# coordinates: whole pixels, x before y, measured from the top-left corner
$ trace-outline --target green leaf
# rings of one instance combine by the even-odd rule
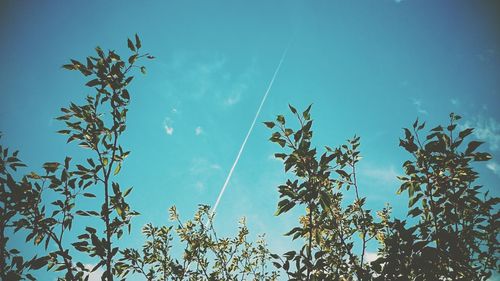
[[[275,123],[273,122],[263,122],[268,128],[272,129],[275,125]]]
[[[74,65],[72,64],[66,64],[62,66],[64,69],[70,70],[74,70],[76,69]]]
[[[423,195],[424,194],[420,193],[415,196],[411,198],[410,199],[408,205],[408,207],[412,207],[414,204],[418,202]]]
[[[459,137],[463,139],[464,138],[471,134],[472,133],[474,129],[472,128],[468,128],[464,130],[459,133]]]
[[[69,134],[71,131],[69,130],[59,130],[61,131],[57,131],[57,133],[65,135]]]
[[[278,153],[274,154],[275,158],[283,159],[284,160],[286,158],[287,154],[283,153]]]
[[[469,155],[482,144],[483,144],[483,142],[477,141],[473,141],[469,142],[468,146],[465,152],[465,155]]]
[[[335,171],[343,177],[347,179],[350,179],[350,177],[348,173],[343,170],[339,169],[338,169]]]
[[[310,113],[309,113],[312,106],[312,105],[313,104],[309,105],[305,111],[303,112],[303,116],[305,120],[310,120]]]
[[[94,79],[86,83],[86,86],[91,87],[93,87],[99,85],[100,83],[99,79],[95,78],[97,79]]]
[[[130,56],[128,60],[129,63],[132,64],[137,60],[138,54],[133,54],[135,55]]]
[[[422,210],[418,207],[416,207],[414,208],[408,212],[408,216],[416,217],[417,216],[421,214],[422,212]]]
[[[489,153],[485,153],[477,152],[476,154],[475,152],[474,160],[477,161],[487,161],[492,159],[492,157]]]
[[[135,35],[135,41],[136,41],[135,45],[137,49],[140,49],[141,47],[141,42],[139,37],[136,33]]]
[[[295,206],[295,203],[288,200],[289,199],[285,199],[281,201],[280,201],[278,205],[278,209],[275,213],[274,215],[277,216],[285,212],[286,212]]]
[[[125,197],[132,191],[133,187],[132,187],[128,188],[128,189],[124,191],[123,196],[124,197]]]
[[[30,262],[30,268],[34,270],[40,269],[48,263],[49,257],[47,256],[43,257],[40,258],[36,259],[35,259]]]
[[[104,53],[101,47],[97,46],[95,49],[96,52],[100,58],[103,58],[104,57]]]
[[[292,113],[295,114],[297,113],[297,111],[293,106],[289,104],[289,107]]]
[[[120,205],[116,205],[118,206],[115,206],[115,208],[117,212],[117,213],[121,218],[123,214],[123,211]]]
[[[142,74],[146,74],[146,68],[143,66],[141,66],[140,70]]]
[[[430,130],[434,132],[439,132],[443,131],[443,127],[442,126],[438,126],[432,129]]]
[[[130,99],[130,96],[128,90],[124,89],[122,92],[122,97],[125,99]]]
[[[114,171],[114,175],[116,175],[120,172],[121,168],[121,161],[116,167]]]
[[[61,163],[53,162],[48,162],[43,164],[43,168],[48,172],[55,172],[60,164]]]
[[[78,210],[75,212],[77,215],[84,216],[89,216],[89,215],[86,211]]]
[[[278,122],[282,125],[286,124],[285,123],[285,117],[282,115],[278,115],[276,119],[277,121]]]
[[[134,46],[134,45],[130,39],[127,39],[128,47],[131,51],[135,52],[136,50]]]

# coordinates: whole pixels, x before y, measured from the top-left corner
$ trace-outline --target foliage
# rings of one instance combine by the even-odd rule
[[[385,226],[382,237],[387,237],[381,252],[381,257],[375,262],[380,281],[396,279],[395,272],[416,280],[487,280],[493,271],[500,271],[498,259],[500,252],[498,245],[498,234],[500,230],[500,217],[498,211],[499,198],[492,198],[482,191],[482,186],[475,184],[479,174],[473,169],[473,162],[490,160],[491,156],[487,153],[475,151],[482,143],[474,140],[466,143],[466,139],[473,131],[472,127],[458,132],[456,123],[460,116],[451,113],[449,125],[445,128],[438,126],[432,129],[425,139],[419,136],[426,123],[414,122],[412,130],[404,128],[405,136],[399,143],[414,159],[406,161],[403,165],[405,176],[400,177],[402,184],[398,192],[408,191],[409,209],[408,216],[419,220],[414,226],[407,228],[404,222],[396,221]]]
[[[406,175],[398,178],[403,182],[398,193],[407,190],[409,197],[409,216],[419,221],[408,228],[406,220],[390,219],[390,206],[378,212],[380,222],[375,222],[369,210],[364,209],[365,198],[360,197],[356,176],[356,165],[359,160],[359,136],[335,149],[329,148],[318,158],[316,148],[311,147],[312,134],[309,107],[300,115],[294,107],[290,106],[291,113],[297,118],[300,128],[296,131],[287,127],[285,117],[279,114],[274,122],[264,122],[269,129],[277,128],[269,140],[289,149],[290,153],[276,153],[276,157],[284,160],[285,171],[293,172],[292,178],[278,188],[281,197],[276,215],[284,214],[298,205],[304,205],[306,212],[299,220],[299,225],[286,234],[304,241],[299,253],[292,251],[285,253],[282,258],[276,255],[275,265],[286,272],[290,280],[487,280],[499,267],[498,258],[499,254],[498,234],[500,230],[498,207],[499,199],[488,196],[488,192],[482,193],[482,187],[473,183],[478,177],[471,164],[476,161],[486,161],[492,158],[488,153],[475,151],[482,142],[470,141],[464,149],[462,143],[474,130],[470,128],[454,134],[460,117],[451,113],[449,127],[437,126],[422,142],[419,133],[426,125],[417,121],[413,125],[413,132],[405,128],[405,137],[399,144],[415,158],[403,164]],[[366,242],[374,238],[378,239],[380,245],[378,258],[370,264],[365,263]],[[350,188],[354,189],[355,202],[342,209],[342,197]],[[356,233],[360,236],[361,251],[357,256],[353,250],[353,240]],[[292,261],[296,266],[291,269]]]
[[[262,237],[254,244],[247,240],[249,232],[243,218],[240,222],[239,232],[232,238],[222,238],[218,236],[213,224],[213,216],[209,215],[209,206],[201,205],[196,213],[193,220],[182,222],[174,205],[170,210],[170,219],[178,224],[175,231],[179,238],[181,243],[185,244],[183,255],[181,259],[172,258],[171,251],[173,237],[172,233],[173,226],[166,226],[158,227],[148,224],[143,228],[143,232],[147,239],[141,252],[134,249],[126,249],[122,252],[123,258],[116,264],[117,270],[123,278],[130,273],[137,273],[143,275],[148,281],[159,280],[277,280],[277,272],[267,270],[270,254]]]
[[[22,217],[13,222],[16,231],[22,229],[29,232],[25,241],[32,241],[36,245],[43,244],[46,250],[56,248],[43,257],[35,259],[23,267],[38,269],[46,265],[48,270],[63,271],[65,275],[59,280],[75,280],[88,279],[88,273],[104,266],[103,280],[113,280],[113,270],[114,258],[119,249],[113,240],[122,236],[125,228],[130,232],[130,219],[139,213],[131,210],[125,199],[132,189],[122,190],[118,182],[112,180],[120,171],[123,162],[130,152],[123,149],[119,142],[119,138],[125,130],[130,94],[127,88],[134,77],[129,76],[131,69],[139,68],[145,74],[145,67],[136,65],[137,60],[143,57],[154,58],[148,54],[140,54],[141,42],[136,34],[134,44],[129,38],[128,46],[132,53],[125,62],[114,50],[104,52],[100,47],[96,47],[96,56],[87,56],[85,65],[75,59],[62,67],[69,70],[78,70],[86,77],[91,77],[85,85],[95,90],[95,94],[87,96],[83,105],[72,103],[66,108],[61,108],[63,115],[57,118],[65,123],[66,129],[57,132],[69,136],[67,142],[78,141],[80,147],[90,150],[93,157],[86,159],[86,163],[70,167],[71,157],[66,157],[64,163],[50,162],[44,164],[45,175],[39,175],[33,172],[24,177],[21,184],[13,186],[11,178],[2,165],[2,173],[7,175],[6,182],[11,194],[20,193],[24,196],[10,203],[9,193],[2,191],[5,196],[5,210],[19,213]],[[71,248],[65,234],[70,232],[76,215],[99,219],[102,223],[102,233],[95,228],[87,226],[84,233],[78,236],[78,241],[71,243]],[[95,198],[101,195],[102,207],[97,210],[82,210],[75,205],[77,197]],[[73,261],[73,248],[99,260],[90,271],[83,263]],[[10,216],[2,216],[2,227],[9,227]],[[15,260],[19,273],[23,271],[22,260]],[[18,160],[14,157],[6,159],[15,166]],[[96,192],[96,187],[101,187],[103,192]]]
[[[31,204],[30,200],[32,191],[30,186],[26,184],[25,178],[20,182],[15,181],[12,174],[19,167],[25,166],[18,158],[18,150],[10,154],[8,148],[5,148],[0,145],[0,260],[0,280],[19,280],[22,278],[28,278],[34,280],[30,273],[24,273],[30,269],[37,269],[40,262],[36,257],[30,260],[26,261],[18,249],[9,247],[8,243],[10,234],[19,220],[18,213],[25,213]]]
[[[284,161],[285,172],[291,171],[294,175],[283,185],[279,186],[280,199],[276,215],[281,215],[298,206],[305,206],[305,214],[299,218],[299,225],[285,234],[294,240],[299,238],[304,242],[299,252],[291,251],[284,254],[282,259],[275,254],[276,260],[275,265],[285,271],[289,280],[349,280],[353,278],[365,279],[368,273],[365,262],[366,243],[376,235],[379,225],[375,223],[370,211],[364,208],[365,198],[360,196],[356,175],[356,167],[361,155],[358,150],[360,138],[355,136],[345,144],[333,149],[327,146],[325,152],[317,157],[317,149],[311,145],[313,133],[311,129],[313,122],[310,117],[310,106],[300,114],[293,106],[289,106],[291,111],[299,123],[299,129],[295,131],[288,127],[284,115],[278,115],[275,122],[264,122],[269,129],[277,128],[269,140],[287,148],[288,153],[278,153],[274,156]],[[355,201],[344,208],[342,202],[344,193],[350,190],[354,192]],[[361,246],[361,253],[357,256],[353,249],[354,240],[356,236],[360,236]]]
[[[472,128],[456,132],[459,115],[451,114],[448,126],[436,126],[423,138],[424,124],[417,120],[410,129],[405,129],[400,144],[412,157],[403,164],[404,173],[398,193],[408,192],[408,220],[392,218],[390,205],[377,212],[377,219],[366,206],[366,200],[357,181],[360,139],[356,136],[336,148],[327,147],[320,154],[313,144],[311,106],[299,113],[292,105],[288,106],[298,125],[296,130],[281,114],[272,122],[263,122],[273,131],[270,141],[279,145],[283,151],[274,155],[283,161],[288,180],[278,187],[280,198],[275,215],[280,216],[293,211],[302,212],[295,227],[285,234],[301,244],[298,250],[291,250],[280,256],[269,251],[262,235],[255,243],[249,241],[249,232],[243,219],[235,237],[219,237],[213,225],[213,217],[208,206],[201,205],[192,220],[182,221],[174,206],[170,210],[171,226],[145,225],[143,230],[146,240],[142,249],[120,248],[116,242],[126,231],[131,232],[132,218],[139,213],[132,210],[126,200],[132,188],[123,189],[116,180],[125,159],[130,154],[119,144],[125,129],[130,96],[128,88],[133,78],[130,71],[138,69],[145,74],[145,67],[136,65],[139,59],[152,56],[140,53],[141,42],[137,34],[133,40],[128,39],[127,44],[132,53],[125,61],[113,50],[105,52],[97,46],[95,56],[88,56],[84,64],[74,59],[62,68],[79,71],[88,78],[86,85],[94,91],[81,106],[72,102],[57,119],[63,121],[66,128],[57,132],[68,136],[67,143],[75,141],[91,155],[81,164],[67,156],[63,162],[48,162],[43,165],[43,173],[30,172],[16,181],[17,168],[25,166],[18,158],[18,154],[0,145],[0,280],[36,280],[32,272],[43,268],[61,273],[59,280],[88,280],[91,273],[101,268],[102,280],[129,279],[141,275],[148,280],[276,280],[280,271],[290,280],[488,280],[494,271],[500,272],[498,235],[500,231],[499,198],[490,196],[477,182],[479,175],[474,169],[475,163],[491,160],[490,154],[476,151],[482,142],[465,140],[474,132]],[[45,254],[29,258],[9,242],[14,237],[22,236]],[[379,245],[377,260],[367,262],[367,244],[376,239]],[[77,203],[84,200],[99,200],[101,208],[88,209]],[[88,268],[79,258],[83,254],[96,261],[94,268]],[[87,225],[79,236],[73,228],[77,221]],[[181,257],[176,257],[173,245],[184,245]],[[278,271],[269,268],[271,260]],[[353,198],[353,202],[345,202],[344,198]]]
[[[77,210],[77,214],[83,216],[91,216],[99,218],[104,225],[104,237],[93,227],[85,227],[85,233],[78,236],[79,241],[71,244],[79,251],[86,253],[92,257],[98,257],[99,261],[92,271],[96,270],[100,267],[105,267],[103,279],[108,280],[113,280],[113,259],[120,249],[113,245],[113,237],[119,239],[122,235],[125,227],[130,232],[130,219],[139,213],[131,210],[125,199],[130,192],[132,188],[122,190],[118,182],[112,180],[119,173],[123,162],[130,152],[123,149],[119,142],[120,137],[126,128],[126,120],[130,99],[130,95],[127,88],[134,77],[129,75],[129,71],[134,68],[139,68],[145,74],[145,66],[135,66],[136,61],[143,57],[152,57],[147,54],[140,54],[141,42],[136,34],[134,43],[128,38],[128,47],[132,53],[126,62],[113,51],[104,52],[100,47],[96,48],[97,57],[87,57],[85,65],[75,60],[63,67],[70,70],[79,70],[82,74],[92,78],[85,85],[95,90],[95,95],[89,95],[86,99],[86,104],[79,106],[72,103],[69,107],[60,109],[64,114],[56,119],[65,121],[67,129],[58,132],[69,135],[68,142],[79,141],[79,146],[91,150],[94,154],[94,158],[87,159],[87,165],[77,165],[78,171],[74,172],[83,180],[91,180],[91,185],[101,185],[104,193],[102,206],[100,210]],[[88,197],[96,197],[94,192],[83,194]]]
[[[77,141],[79,146],[89,151],[91,156],[82,164],[71,164],[72,159],[67,156],[63,163],[49,161],[43,165],[44,174],[28,173],[20,182],[16,182],[10,172],[23,165],[17,157],[18,151],[9,156],[8,149],[0,148],[2,162],[0,168],[1,198],[0,253],[2,257],[0,280],[19,280],[25,278],[36,280],[28,271],[45,268],[63,274],[58,280],[88,280],[91,273],[102,267],[102,280],[112,280],[116,277],[124,279],[131,273],[141,273],[149,280],[197,280],[205,278],[212,280],[237,280],[250,278],[254,280],[275,280],[278,274],[268,269],[269,252],[263,238],[259,239],[255,244],[248,241],[248,230],[243,220],[235,238],[218,238],[206,205],[200,207],[193,220],[182,223],[175,209],[171,207],[171,217],[178,224],[175,233],[186,246],[183,257],[177,259],[171,258],[172,227],[156,227],[150,224],[144,227],[143,232],[148,240],[141,253],[134,249],[120,249],[114,242],[131,229],[131,218],[139,213],[132,210],[125,200],[133,188],[123,190],[113,178],[120,172],[124,159],[131,153],[123,149],[119,141],[126,127],[126,119],[130,97],[128,87],[133,78],[128,72],[138,67],[145,74],[144,66],[135,66],[137,60],[144,57],[154,58],[148,54],[140,54],[141,42],[137,34],[134,42],[128,39],[128,48],[133,52],[125,62],[115,51],[104,52],[100,47],[95,48],[98,55],[87,57],[85,65],[75,59],[62,67],[69,70],[77,70],[90,79],[85,84],[96,92],[87,96],[83,105],[72,103],[67,107],[61,108],[63,115],[57,118],[65,123],[66,128],[57,132],[68,136],[67,143]],[[26,234],[26,242],[44,246],[45,255],[25,261],[19,250],[7,247],[8,237],[19,230]],[[95,210],[84,209],[75,203],[84,198],[91,200],[102,200],[102,208]],[[75,250],[98,260],[93,268],[89,268],[81,261],[75,260]],[[78,216],[86,225],[85,232],[77,236],[78,241],[72,241],[75,234],[72,228]],[[101,226],[93,222],[97,219],[102,222]]]

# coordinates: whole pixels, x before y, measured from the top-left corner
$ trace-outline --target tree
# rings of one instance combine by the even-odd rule
[[[178,223],[175,231],[181,243],[185,244],[183,256],[179,259],[173,258],[170,252],[174,238],[172,234],[173,226],[166,226],[158,227],[148,224],[142,229],[147,239],[141,252],[135,249],[125,249],[122,253],[123,257],[116,266],[120,276],[125,277],[130,273],[137,273],[142,275],[149,281],[158,280],[266,280],[277,280],[277,272],[268,270],[268,261],[271,255],[263,238],[259,238],[255,244],[248,241],[249,232],[244,219],[241,220],[239,230],[236,236],[231,238],[225,238],[219,237],[213,225],[213,217],[210,213],[209,206],[201,205],[195,215],[193,220],[182,222],[174,205],[170,210],[170,220]]]
[[[491,160],[491,154],[475,151],[482,143],[474,140],[467,142],[467,138],[474,131],[470,127],[457,133],[457,122],[461,117],[452,113],[447,127],[437,126],[423,139],[420,135],[426,124],[415,121],[411,130],[406,128],[404,138],[400,140],[400,145],[414,158],[402,164],[406,175],[399,178],[403,182],[397,193],[407,191],[409,196],[408,215],[419,220],[416,224],[408,228],[405,222],[396,220],[387,224],[381,236],[382,247],[380,251],[381,256],[374,264],[380,280],[395,280],[399,277],[393,273],[397,272],[416,280],[487,280],[494,271],[500,271],[498,259],[500,252],[498,240],[500,229],[500,216],[498,210],[499,198],[493,198],[483,191],[483,187],[474,183],[479,177],[473,166],[474,162]]]
[[[276,153],[276,157],[284,160],[285,172],[292,171],[292,178],[278,188],[281,198],[276,215],[280,215],[300,205],[305,207],[305,214],[299,218],[299,225],[286,234],[304,242],[299,253],[290,250],[281,257],[275,255],[275,265],[284,270],[290,280],[487,280],[494,271],[500,271],[498,234],[500,230],[499,198],[490,196],[474,183],[478,176],[471,163],[492,159],[488,153],[475,152],[482,142],[472,140],[464,147],[466,138],[473,132],[472,127],[456,133],[458,115],[450,114],[450,123],[447,127],[437,126],[423,140],[418,133],[426,126],[417,120],[413,125],[413,131],[405,129],[405,136],[399,144],[414,157],[403,164],[406,175],[398,178],[403,182],[398,192],[409,191],[409,216],[417,219],[418,223],[408,227],[406,220],[390,219],[391,208],[387,207],[378,212],[380,222],[375,222],[369,210],[363,208],[366,198],[361,197],[356,179],[356,165],[359,160],[359,137],[355,137],[336,149],[329,148],[318,158],[316,148],[311,147],[312,135],[310,113],[310,106],[300,115],[294,107],[290,106],[291,111],[298,121],[299,129],[295,131],[287,127],[284,115],[278,115],[275,122],[264,122],[269,129],[277,128],[269,140],[289,149],[289,153]],[[374,238],[378,239],[380,245],[378,258],[370,264],[365,263],[366,242]],[[343,196],[350,188],[354,189],[355,201],[343,209],[341,202]],[[354,254],[353,247],[355,233],[360,236],[361,249],[359,254]],[[296,269],[290,269],[293,261]]]
[[[266,126],[271,129],[277,128],[269,140],[289,149],[287,153],[278,153],[274,156],[284,161],[285,172],[292,171],[292,178],[278,188],[281,197],[276,215],[280,215],[298,206],[305,206],[305,214],[299,218],[299,225],[285,234],[293,239],[302,239],[304,243],[299,252],[289,251],[283,255],[284,259],[275,256],[278,261],[274,264],[279,268],[283,268],[290,280],[349,280],[355,277],[361,280],[368,278],[369,271],[365,263],[366,243],[375,237],[378,227],[369,211],[364,208],[366,198],[360,196],[360,192],[356,177],[356,166],[360,158],[360,154],[358,150],[360,138],[355,136],[345,144],[333,149],[327,146],[325,152],[321,156],[317,156],[317,149],[311,146],[313,133],[310,113],[311,105],[301,114],[290,104],[290,110],[297,120],[300,128],[296,131],[288,127],[284,115],[278,115],[275,122],[265,122]],[[354,191],[355,201],[344,208],[342,206],[343,192]],[[354,239],[355,235],[360,235],[361,251],[359,255],[355,254],[353,248]],[[294,269],[289,265],[294,261]]]
[[[33,201],[33,191],[25,176],[19,183],[15,181],[12,173],[16,172],[18,167],[25,167],[18,157],[18,150],[10,154],[8,148],[3,148],[0,144],[0,280],[19,280],[23,278],[34,279],[32,275],[25,272],[31,269],[37,269],[43,266],[44,258],[40,258],[35,257],[29,260],[25,260],[18,249],[9,247],[8,241],[11,233],[18,230],[19,213],[23,214],[27,213]]]
[[[85,228],[86,232],[78,236],[78,241],[71,244],[73,248],[99,260],[92,271],[104,266],[103,280],[113,280],[114,258],[119,249],[114,243],[114,239],[122,237],[125,227],[130,232],[131,218],[139,213],[132,210],[125,200],[132,188],[124,190],[113,179],[120,171],[123,162],[130,152],[123,149],[119,142],[120,137],[125,130],[130,93],[127,88],[134,77],[129,75],[131,70],[138,68],[145,74],[145,67],[136,65],[137,61],[144,57],[152,59],[151,55],[139,53],[141,42],[136,34],[134,43],[128,38],[128,48],[133,52],[125,62],[116,52],[111,50],[105,52],[99,47],[95,48],[97,55],[87,57],[85,65],[75,59],[62,67],[69,70],[77,70],[90,79],[85,85],[95,90],[95,94],[87,96],[83,105],[72,103],[66,108],[61,108],[63,115],[57,118],[65,123],[67,129],[59,130],[60,134],[69,135],[67,142],[79,141],[79,146],[92,152],[95,157],[88,158],[85,164],[76,164],[76,170],[70,167],[71,157],[66,157],[64,163],[50,162],[44,164],[45,176],[32,172],[23,178],[23,187],[30,192],[25,198],[13,198],[14,202],[9,202],[10,197],[6,196],[6,210],[11,206],[20,212],[21,217],[13,223],[16,230],[23,229],[29,232],[25,241],[33,240],[35,246],[44,242],[46,251],[49,244],[55,244],[57,250],[53,251],[29,264],[30,269],[38,269],[47,264],[47,268],[65,272],[63,280],[74,280],[89,279],[85,275],[90,271],[80,262],[74,262],[65,234],[71,231],[75,215],[98,218],[103,224],[103,235],[94,228],[89,226]],[[95,187],[103,188],[102,207],[98,210],[77,210],[75,199],[80,196],[91,198],[96,198]],[[11,183],[10,176],[6,176],[12,192],[27,193]],[[2,227],[11,226],[3,221],[9,220],[9,216],[2,216]],[[7,159],[15,168],[17,158]],[[51,202],[46,202],[47,198],[57,198]],[[26,207],[24,201],[29,202]]]
[[[127,87],[134,77],[129,75],[129,71],[135,68],[140,68],[141,72],[145,73],[145,66],[138,67],[134,64],[143,57],[153,58],[148,54],[140,54],[141,42],[136,34],[134,43],[128,38],[128,47],[132,52],[127,61],[122,60],[120,56],[113,51],[108,51],[106,55],[102,49],[96,47],[97,57],[87,57],[85,65],[75,60],[63,67],[70,70],[79,70],[82,74],[92,78],[85,85],[95,90],[95,95],[86,97],[86,104],[79,106],[72,103],[68,108],[62,108],[63,115],[57,120],[64,120],[68,129],[59,131],[62,134],[69,134],[68,142],[76,140],[80,141],[79,146],[94,151],[94,158],[87,159],[88,165],[78,165],[76,174],[83,180],[91,179],[93,185],[101,185],[104,191],[102,209],[97,211],[78,210],[77,215],[98,217],[104,223],[104,235],[102,239],[95,228],[87,227],[85,233],[79,236],[80,241],[72,244],[79,251],[87,253],[92,257],[97,256],[100,260],[94,268],[105,267],[103,280],[113,280],[113,258],[118,252],[119,248],[113,246],[113,237],[120,238],[125,227],[130,232],[130,219],[139,213],[131,210],[125,199],[133,188],[123,189],[111,178],[120,172],[123,162],[130,152],[123,149],[119,142],[120,137],[126,128],[126,120],[130,99],[130,95]],[[85,196],[94,197],[94,193],[89,193]]]

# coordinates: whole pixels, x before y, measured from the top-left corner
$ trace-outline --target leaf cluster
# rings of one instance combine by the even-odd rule
[[[244,219],[241,220],[238,232],[233,238],[219,237],[213,225],[213,217],[208,206],[200,205],[192,220],[183,222],[174,206],[170,208],[170,218],[177,226],[166,226],[158,227],[148,224],[143,228],[143,232],[146,237],[146,241],[141,251],[134,249],[125,249],[122,253],[122,257],[116,265],[117,271],[124,278],[131,273],[137,273],[143,275],[148,281],[167,280],[277,280],[277,273],[268,269],[268,261],[271,255],[262,237],[254,243],[248,241],[249,232]],[[173,257],[171,251],[174,235],[184,247],[183,255],[179,258]]]
[[[284,235],[291,236],[293,240],[300,239],[304,242],[300,251],[290,251],[284,254],[282,258],[275,255],[275,265],[287,273],[289,280],[331,280],[348,279],[356,277],[362,279],[367,273],[364,262],[366,243],[374,238],[379,227],[375,222],[369,210],[364,209],[365,198],[359,196],[359,189],[356,177],[356,167],[360,159],[359,144],[360,137],[355,136],[346,143],[334,149],[327,147],[323,153],[319,156],[316,148],[311,145],[313,133],[312,128],[313,121],[310,116],[311,105],[300,114],[293,106],[289,105],[290,110],[299,124],[299,130],[288,127],[284,116],[278,115],[275,122],[265,122],[266,126],[271,129],[278,128],[272,135],[270,140],[287,149],[285,153],[278,153],[274,156],[284,161],[285,172],[292,172],[292,178],[287,180],[285,184],[278,187],[280,198],[276,215],[281,215],[298,206],[305,206],[305,214],[299,218],[299,224]],[[343,208],[343,192],[354,191],[355,201]],[[354,253],[353,246],[358,236],[363,246],[359,256]]]

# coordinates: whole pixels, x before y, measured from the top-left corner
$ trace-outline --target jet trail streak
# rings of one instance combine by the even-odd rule
[[[227,187],[232,175],[235,168],[238,162],[248,140],[252,132],[261,110],[266,100],[268,95],[277,75],[284,60],[288,51],[290,44],[285,48],[278,65],[274,73],[260,104],[253,120],[244,140],[242,144],[235,160],[231,168],[222,188],[214,205],[211,211],[211,216],[214,215],[222,197]]]

